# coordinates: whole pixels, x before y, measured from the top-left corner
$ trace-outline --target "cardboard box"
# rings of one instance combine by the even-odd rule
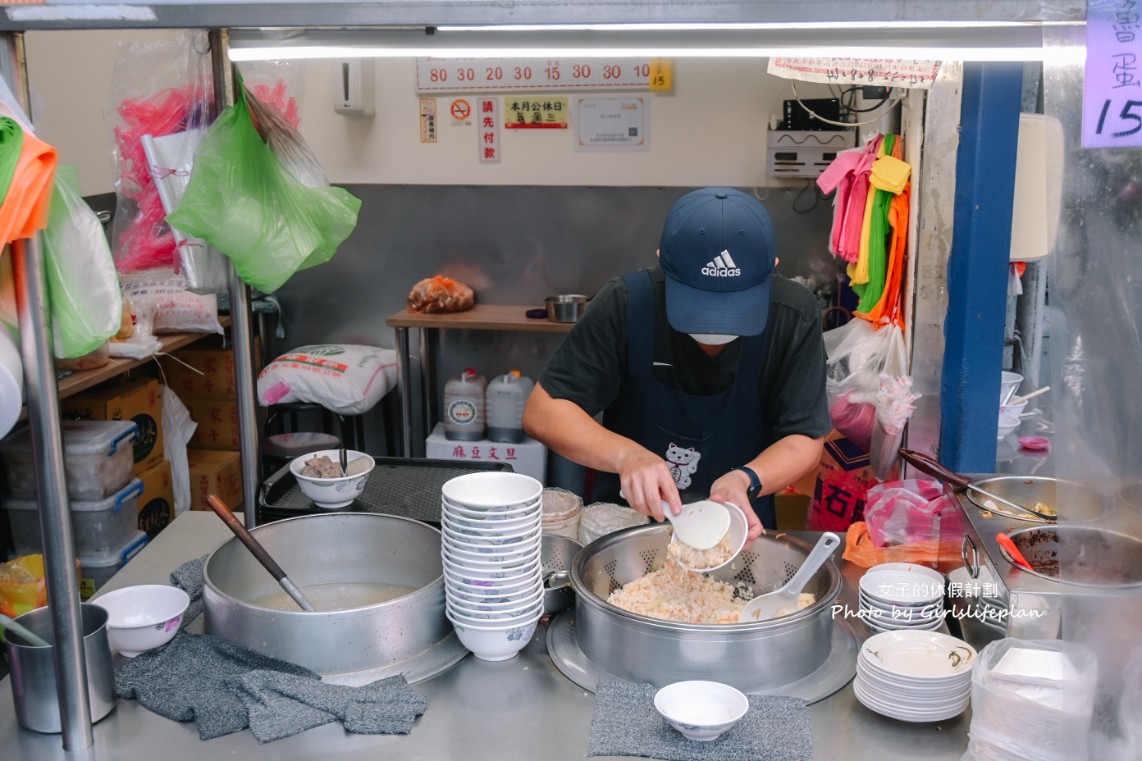
[[[244,499],[240,454],[237,452],[188,449],[188,459],[190,479],[191,503],[191,510],[211,510],[206,499],[208,495],[215,494],[236,512],[243,507]]]
[[[140,472],[137,477],[143,482],[143,491],[138,500],[138,528],[146,533],[149,539],[153,538],[174,519],[175,515],[171,463],[163,459]]]
[[[234,399],[226,400],[195,398],[181,398],[197,428],[188,444],[189,448],[237,451],[240,447],[240,432],[238,418],[238,405]]]
[[[162,358],[161,363],[167,385],[184,401],[189,397],[202,399],[233,400],[237,396],[233,350],[229,348],[185,348],[174,352],[171,356]]]
[[[442,423],[437,423],[431,434],[426,440],[426,458],[441,459],[476,462],[503,462],[511,465],[514,471],[533,477],[542,483],[546,483],[547,450],[545,446],[529,437],[520,443],[497,442],[488,440],[470,441],[460,441],[450,440],[445,437]]]
[[[153,378],[137,378],[120,382],[107,388],[70,397],[60,401],[61,412],[65,418],[74,419],[108,421],[131,420],[139,426],[139,436],[134,446],[134,461],[133,474],[137,475],[163,458],[164,446],[161,425],[162,419],[160,390],[157,380]]]

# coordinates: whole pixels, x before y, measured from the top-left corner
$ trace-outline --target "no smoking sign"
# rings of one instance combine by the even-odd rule
[[[465,124],[470,123],[470,118],[472,110],[470,102],[465,99],[456,99],[451,102],[450,107],[450,114],[453,120],[454,124]]]

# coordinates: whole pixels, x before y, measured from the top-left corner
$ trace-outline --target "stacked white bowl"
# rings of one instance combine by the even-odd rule
[[[529,642],[545,609],[541,559],[542,515],[542,483],[528,476],[507,471],[467,474],[447,481],[442,488],[442,556],[446,597],[446,616],[451,621],[462,644],[482,660],[497,661],[512,658]]]
[[[908,630],[879,633],[865,641],[858,657],[853,689],[858,701],[870,709],[882,715],[908,722],[928,722],[944,720],[962,714],[971,700],[972,669],[977,657],[976,651],[965,641],[937,632]]]
[[[910,629],[933,630],[940,626],[944,619],[944,576],[939,572],[923,566],[909,563],[886,563],[871,567],[861,578],[859,584],[860,617],[873,631],[882,632]]]

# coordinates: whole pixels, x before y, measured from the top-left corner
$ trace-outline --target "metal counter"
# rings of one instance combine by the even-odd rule
[[[428,698],[428,708],[409,735],[349,735],[337,722],[262,746],[247,730],[204,742],[199,740],[194,723],[176,723],[140,707],[136,701],[120,699],[114,712],[94,726],[94,746],[82,752],[64,752],[60,735],[42,735],[21,729],[15,719],[10,684],[0,684],[0,744],[5,759],[35,761],[119,761],[123,759],[160,758],[164,761],[197,761],[208,753],[211,758],[294,760],[323,759],[374,761],[378,758],[436,761],[453,758],[495,761],[518,759],[578,760],[586,756],[594,697],[561,674],[546,653],[546,625],[541,626],[530,644],[517,657],[505,662],[483,662],[470,655],[444,673],[413,685]],[[856,701],[850,683],[832,696],[810,706],[815,759],[896,761],[923,759],[958,761],[966,748],[970,711],[948,721],[930,724],[908,724],[874,714]],[[211,513],[183,513],[100,591],[141,583],[167,583],[170,571],[185,561],[209,552],[232,537],[225,525]],[[839,601],[857,611],[856,581],[864,570],[841,561],[845,584]],[[861,641],[870,632],[854,618],[849,623]]]

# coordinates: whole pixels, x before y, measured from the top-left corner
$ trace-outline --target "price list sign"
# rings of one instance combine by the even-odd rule
[[[1089,0],[1086,27],[1086,57],[1083,101],[1082,144],[1084,148],[1142,147],[1142,20],[1139,0]]]
[[[660,59],[592,58],[578,60],[558,59],[449,59],[421,57],[415,61],[417,92],[436,92],[577,89],[616,89],[669,90],[672,82],[671,62]]]

